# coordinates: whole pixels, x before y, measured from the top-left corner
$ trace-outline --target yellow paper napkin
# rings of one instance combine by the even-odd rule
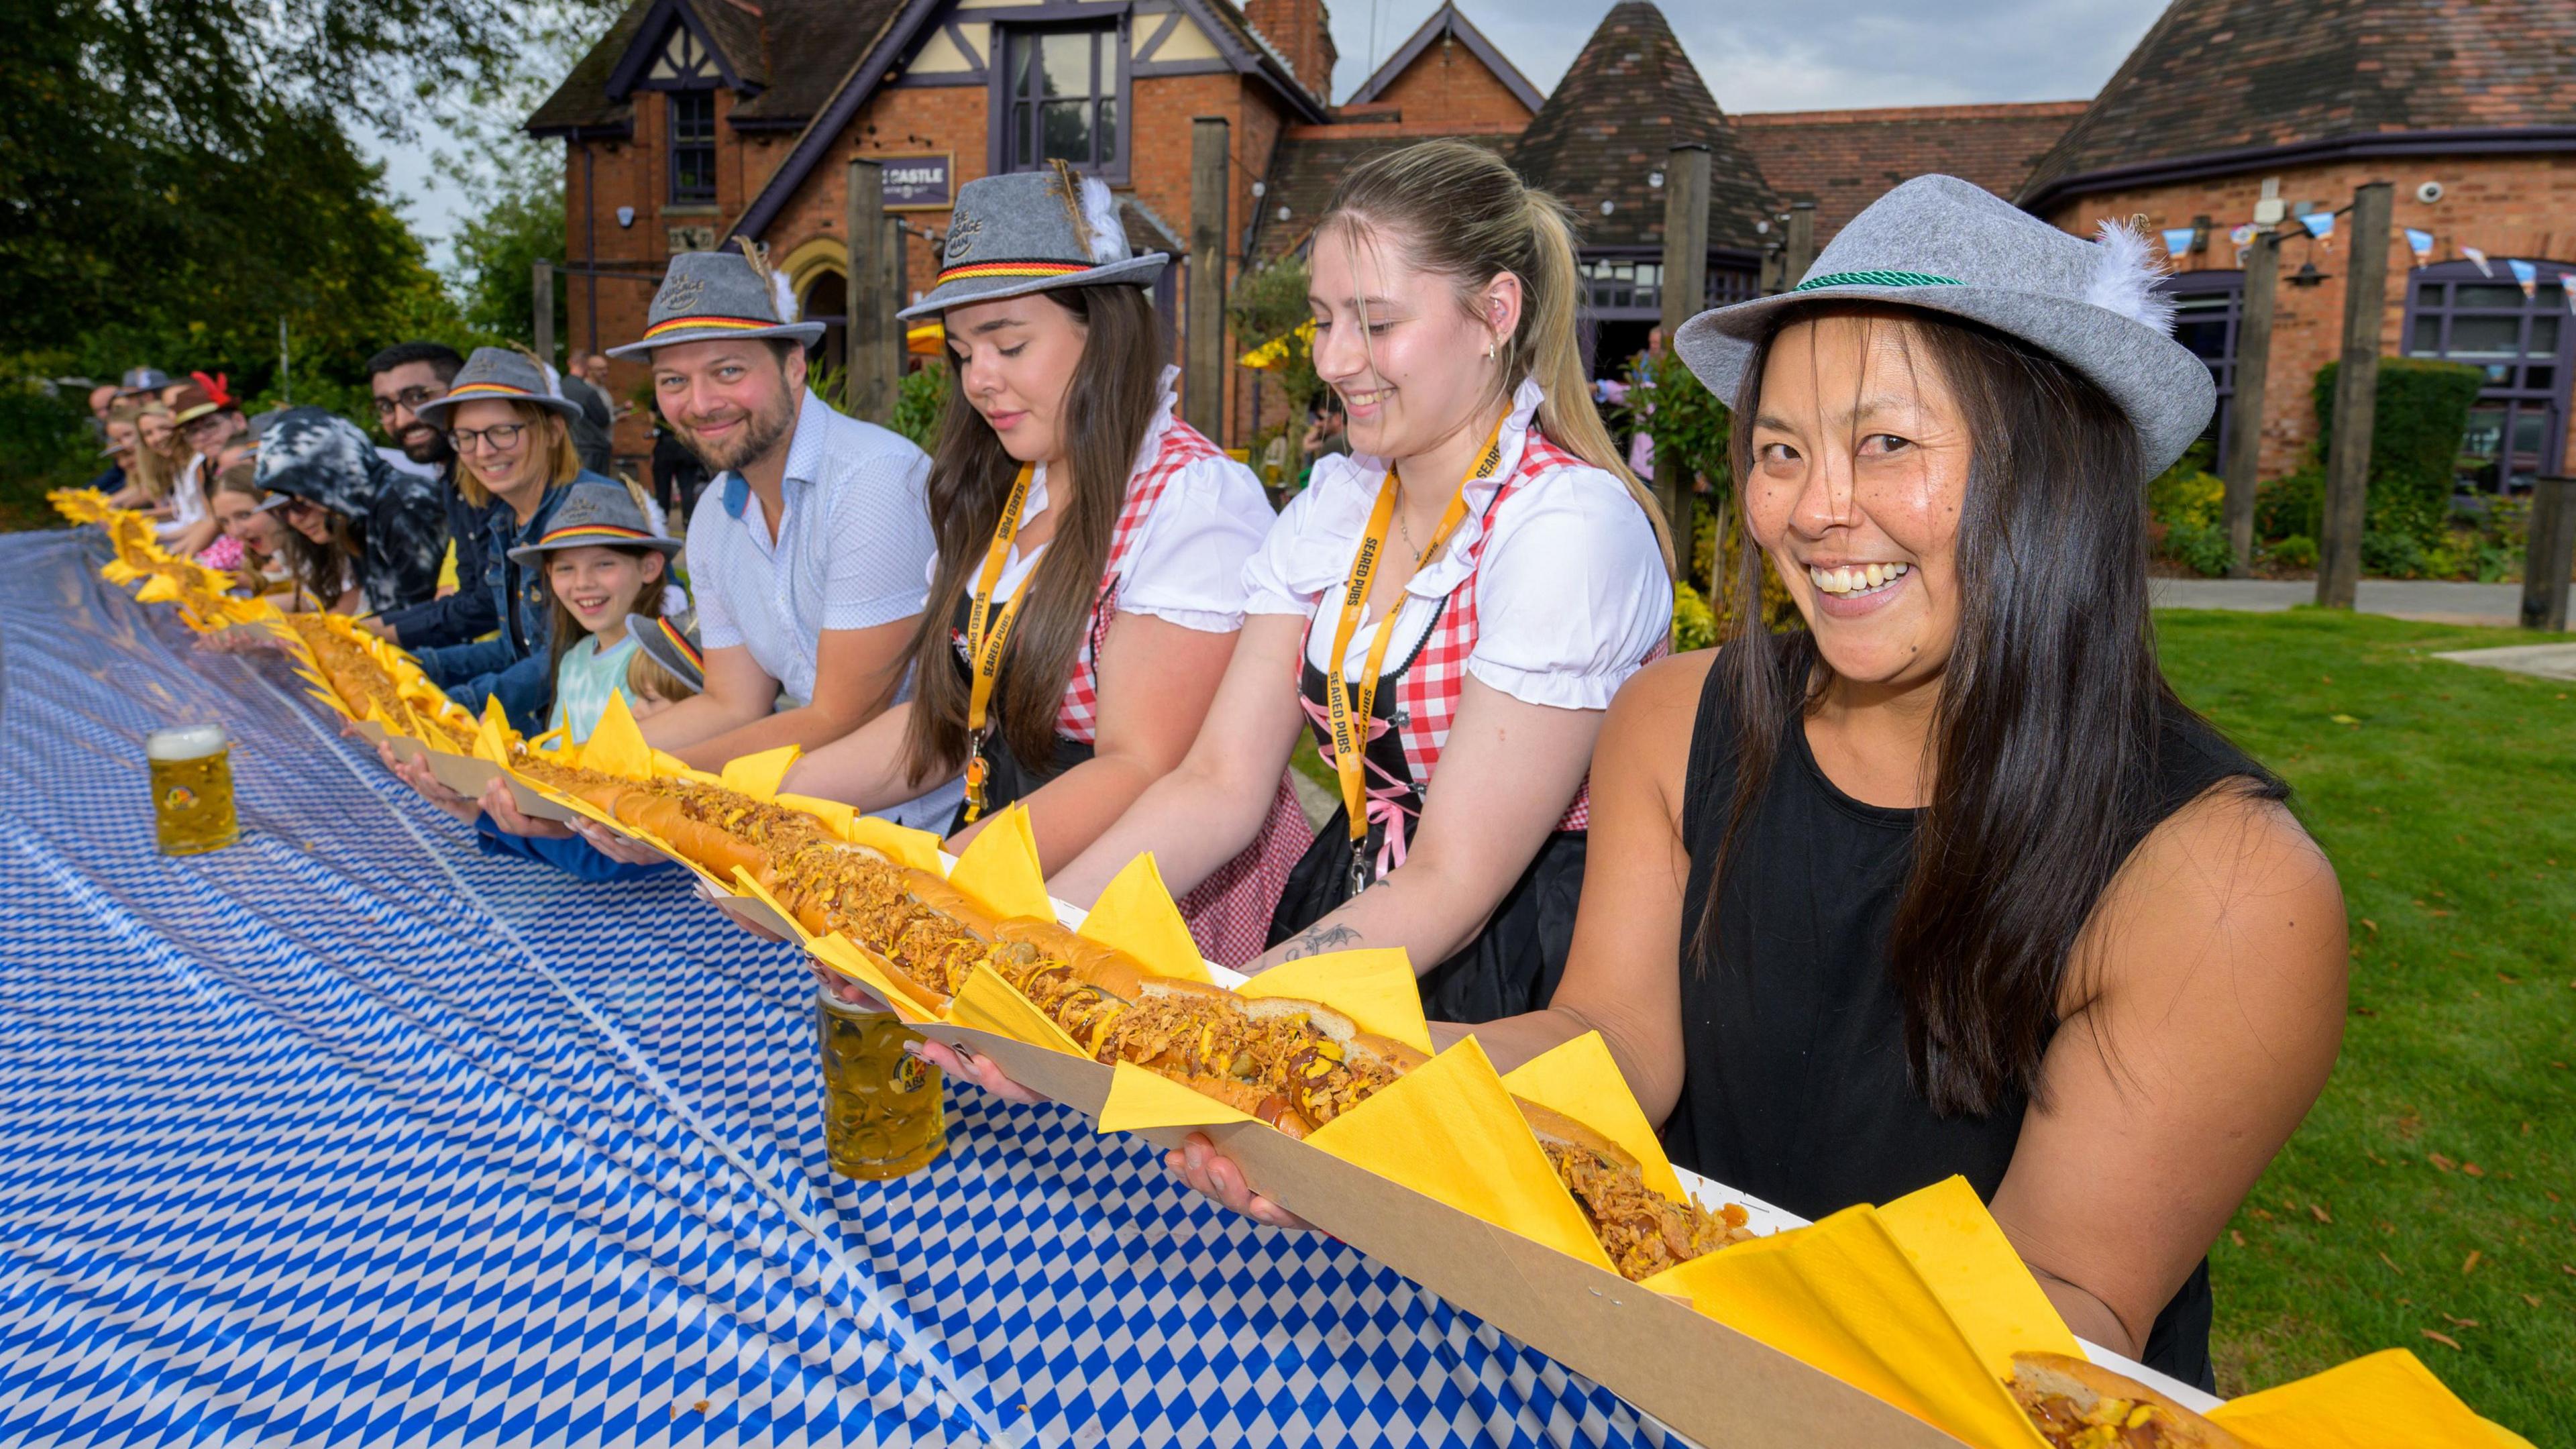
[[[738,865],[733,868],[731,884],[739,894],[750,896],[765,905],[779,917],[796,940],[810,949],[816,939],[810,935],[795,915],[785,907],[744,868]]]
[[[1252,977],[1236,990],[1246,998],[1288,997],[1318,1002],[1339,1011],[1365,1031],[1392,1038],[1429,1054],[1432,1048],[1421,1005],[1419,986],[1406,952],[1399,948],[1369,948],[1308,957],[1282,964]]]
[[[802,754],[801,747],[791,744],[732,759],[723,765],[719,777],[722,784],[728,788],[764,801],[774,799],[785,774]]]
[[[1813,1225],[1706,1254],[1646,1280],[1647,1289],[1687,1296],[1699,1311],[1984,1449],[2045,1449],[1998,1376],[1993,1374],[1875,1210],[1865,1205],[1844,1210]]]
[[[808,941],[809,952],[828,967],[858,982],[885,1003],[907,1024],[919,1025],[939,1021],[939,1015],[920,1003],[890,964],[873,952],[857,945],[840,933],[836,932]]]
[[[960,855],[948,882],[998,918],[1024,917],[1050,921],[1055,919],[1026,810],[1015,805],[993,818]]]
[[[612,692],[596,726],[583,744],[580,766],[638,782],[652,777],[652,754],[621,692]]]
[[[1133,858],[1102,891],[1078,933],[1087,939],[1126,953],[1161,975],[1206,983],[1213,981],[1179,910],[1161,877],[1151,852]]]
[[[847,823],[843,836],[852,843],[874,849],[898,864],[921,870],[935,876],[944,876],[940,837],[930,832],[905,827],[874,816],[854,815]]]
[[[1316,1130],[1307,1140],[1311,1145],[1458,1210],[1606,1269],[1611,1264],[1480,1045],[1471,1039],[1452,1047]]]
[[[1110,1089],[1095,1126],[1102,1133],[1180,1126],[1194,1127],[1255,1120],[1248,1114],[1155,1073],[1122,1061],[1115,1064]]]
[[[2394,1349],[2372,1354],[2300,1380],[2229,1401],[2206,1416],[2257,1449],[2532,1449],[2529,1441],[2477,1415],[2430,1372],[2410,1351]]]
[[[815,816],[836,839],[848,840],[850,823],[856,815],[855,808],[847,802],[819,798],[790,793],[780,793],[773,796],[775,803]]]
[[[2036,1350],[2082,1357],[2082,1348],[1967,1180],[1954,1176],[1878,1207],[1878,1216],[1995,1377],[2012,1373],[2011,1357],[2015,1351]]]
[[[1504,1075],[1504,1085],[1516,1096],[1563,1114],[1609,1138],[1637,1159],[1645,1185],[1676,1200],[1685,1196],[1670,1161],[1598,1032],[1585,1032]]]
[[[962,985],[951,1004],[949,1019],[957,1024],[991,1032],[1088,1060],[1088,1055],[1060,1027],[986,964],[978,964]]]

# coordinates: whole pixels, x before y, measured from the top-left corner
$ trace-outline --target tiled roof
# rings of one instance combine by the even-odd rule
[[[1816,241],[1819,246],[1862,209],[1901,181],[1927,173],[1950,174],[2007,197],[2014,195],[2033,167],[2090,103],[2073,101],[1769,113],[1735,113],[1730,120],[1782,203],[1805,199],[1816,203]]]
[[[769,89],[735,109],[732,121],[784,128],[800,125],[821,111],[881,33],[903,7],[903,0],[762,0],[763,24],[771,60]],[[723,0],[698,0],[702,5],[719,5]]]
[[[1544,96],[1450,0],[1445,0],[1348,99],[1344,105],[1363,105],[1377,100],[1410,65],[1435,41],[1452,38],[1464,44],[1477,61],[1487,67],[1506,90],[1535,112],[1544,104]]]
[[[1377,153],[1442,138],[1430,132],[1408,131],[1393,123],[1291,127],[1274,150],[1256,220],[1252,251],[1253,265],[1260,266],[1294,249],[1305,241],[1341,179],[1364,160]],[[1509,136],[1481,132],[1453,137],[1500,151],[1508,158]]]
[[[760,90],[732,109],[733,124],[793,128],[808,120],[832,95],[904,0],[763,0],[757,11],[729,0],[688,0],[736,75]],[[634,0],[525,123],[531,134],[560,134],[575,128],[619,127],[630,123],[632,103],[608,98],[608,79],[655,8],[655,0]]]
[[[2081,117],[2030,175],[2020,193],[2025,204],[2039,204],[2089,173],[2250,149],[2293,146],[2394,132],[2576,127],[2576,4],[2553,0],[2174,0]]]
[[[1711,148],[1710,244],[1756,250],[1764,239],[1754,228],[1768,213],[1770,198],[1763,174],[1745,149],[1658,9],[1644,0],[1625,0],[1611,9],[1512,149],[1511,159],[1529,182],[1561,197],[1575,212],[1581,243],[1592,246],[1660,246],[1663,234],[1664,196],[1648,179],[1665,168],[1670,147],[1695,140]]]
[[[704,26],[714,47],[722,53],[736,75],[749,86],[766,88],[771,78],[763,44],[761,12],[727,0],[687,0],[693,13]]]
[[[577,128],[586,129],[629,125],[632,114],[631,104],[611,101],[606,96],[607,79],[634,39],[635,31],[653,6],[653,0],[634,0],[601,37],[575,64],[552,94],[525,120],[524,129],[534,135],[562,134]]]

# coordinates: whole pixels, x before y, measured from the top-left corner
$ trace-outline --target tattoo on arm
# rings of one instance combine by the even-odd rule
[[[1352,947],[1362,941],[1361,933],[1348,925],[1316,925],[1282,943],[1282,961],[1300,959]]]

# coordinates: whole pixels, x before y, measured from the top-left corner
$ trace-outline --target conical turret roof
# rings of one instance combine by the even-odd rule
[[[1575,211],[1582,243],[1596,246],[1661,245],[1665,197],[1648,179],[1666,168],[1668,151],[1677,144],[1698,141],[1711,149],[1710,244],[1756,250],[1765,238],[1754,227],[1769,213],[1769,188],[1658,8],[1645,0],[1626,0],[1613,6],[1512,149],[1511,161],[1528,181],[1561,197]]]

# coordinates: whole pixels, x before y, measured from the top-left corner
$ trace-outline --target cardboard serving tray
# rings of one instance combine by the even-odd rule
[[[1577,1370],[1700,1445],[1803,1449],[1820,1444],[1868,1444],[1889,1449],[1934,1449],[1963,1442],[1902,1410],[1697,1312],[1691,1306],[1432,1200],[1262,1124],[1238,1123],[1150,1130],[1139,1134],[1168,1150],[1199,1131],[1241,1165],[1248,1183],[1281,1206],[1557,1361]],[[1096,1120],[1108,1095],[1112,1068],[1008,1037],[943,1022],[916,1027],[926,1036],[991,1057],[1017,1081]]]

